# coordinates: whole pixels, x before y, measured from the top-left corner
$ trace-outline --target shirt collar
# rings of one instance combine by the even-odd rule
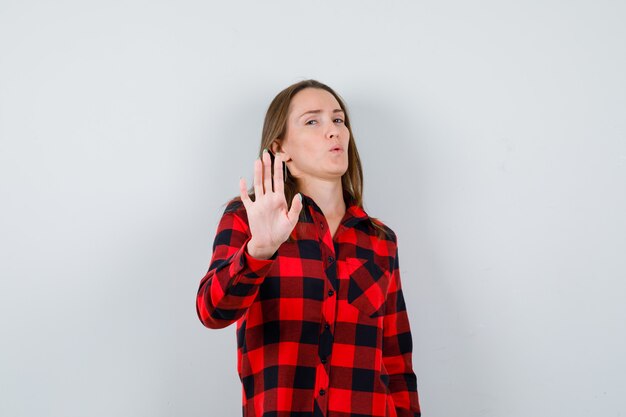
[[[346,219],[344,223],[345,227],[350,227],[359,222],[370,218],[363,208],[357,205],[356,200],[350,193],[345,190],[343,192],[344,200],[346,204]],[[323,212],[311,197],[301,192],[304,204],[323,216]]]

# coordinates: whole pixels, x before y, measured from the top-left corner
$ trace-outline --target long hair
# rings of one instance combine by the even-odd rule
[[[308,79],[293,84],[279,92],[271,102],[265,116],[258,156],[262,159],[263,148],[271,149],[271,145],[275,140],[282,141],[286,133],[289,113],[288,112],[292,98],[300,91],[306,88],[316,88],[324,90],[332,94],[338,102],[345,115],[344,123],[348,130],[350,135],[348,143],[348,167],[341,179],[344,194],[348,193],[354,200],[356,205],[362,208],[363,178],[362,167],[351,126],[347,108],[341,97],[330,87],[314,79]],[[294,177],[289,174],[289,170],[285,166],[286,172],[284,187],[285,196],[289,211],[293,198],[299,191]],[[379,238],[390,238],[390,230],[378,219],[370,217],[371,222]],[[253,202],[255,199],[254,184],[248,188],[248,194]],[[274,169],[274,154],[270,152],[272,178]],[[304,209],[300,213],[300,220],[304,220]],[[241,200],[240,195],[228,201]],[[291,234],[287,242],[292,241]]]

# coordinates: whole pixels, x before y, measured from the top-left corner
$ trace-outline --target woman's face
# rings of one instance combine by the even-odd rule
[[[313,178],[337,181],[348,169],[348,146],[350,133],[344,122],[345,115],[338,102],[333,95],[325,90],[316,88],[305,88],[292,97],[289,109],[286,134],[282,142],[282,151],[291,175],[301,180]]]

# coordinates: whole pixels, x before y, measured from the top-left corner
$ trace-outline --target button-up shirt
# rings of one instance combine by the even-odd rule
[[[238,197],[228,202],[217,228],[209,269],[199,284],[196,307],[201,322],[208,328],[223,328],[236,322],[237,368],[242,385],[243,417],[419,417],[420,413],[416,376],[412,367],[412,337],[400,279],[396,234],[379,220],[371,218],[345,191],[346,211],[333,237],[322,211],[310,196],[303,194],[303,212],[291,235],[293,242],[285,241],[269,259],[256,259],[247,252],[247,244],[251,238],[245,207]],[[374,220],[387,231],[387,238],[378,238],[372,224]]]

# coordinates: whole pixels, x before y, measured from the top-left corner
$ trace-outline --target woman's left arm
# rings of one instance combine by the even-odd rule
[[[402,290],[399,267],[397,245],[396,248],[394,265],[390,275],[391,279],[387,298],[385,315],[383,319],[383,363],[388,374],[388,385],[396,410],[397,417],[420,417],[421,413],[417,388],[417,379],[412,366],[412,336],[407,312]]]

